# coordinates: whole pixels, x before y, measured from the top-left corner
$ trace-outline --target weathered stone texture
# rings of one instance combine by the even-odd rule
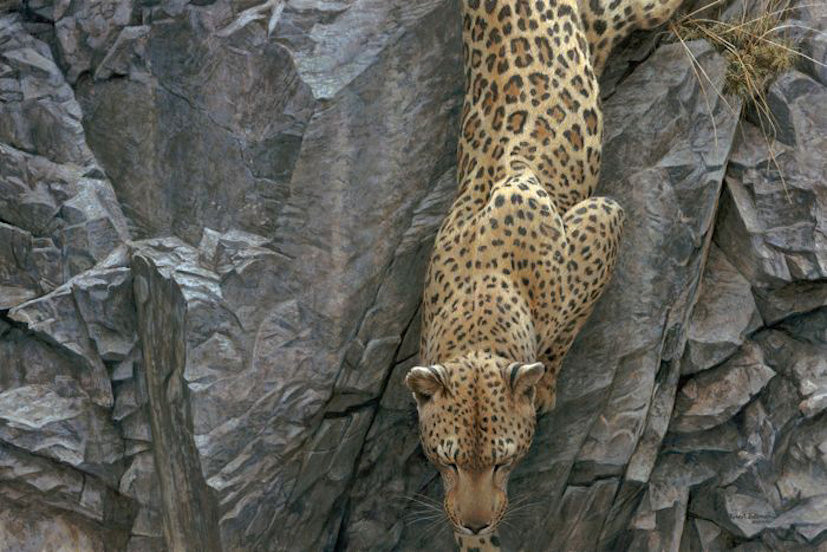
[[[451,550],[450,530],[439,516],[440,480],[419,449],[415,408],[402,379],[417,361],[420,290],[434,235],[454,197],[456,136],[463,86],[457,0],[241,1],[29,0],[0,4],[0,505],[0,552],[53,550],[128,551],[392,551]],[[564,364],[556,411],[541,419],[535,445],[509,486],[519,508],[501,531],[508,550],[809,551],[827,547],[827,141],[824,9],[804,1],[791,14],[791,37],[809,58],[778,78],[766,95],[779,132],[768,142],[750,108],[739,117],[739,100],[720,97],[727,63],[706,42],[664,43],[658,33],[639,33],[621,48],[601,80],[607,129],[599,193],[620,200],[629,218],[617,274]]]

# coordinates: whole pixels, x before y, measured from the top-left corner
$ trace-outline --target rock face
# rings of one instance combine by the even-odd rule
[[[403,376],[417,361],[420,292],[433,237],[453,198],[456,135],[463,85],[456,0],[136,2],[132,0],[33,1],[0,4],[0,499],[0,551],[382,551],[451,550],[448,524],[431,516],[441,485],[419,449],[415,410]],[[726,61],[706,43],[666,44],[653,34],[636,37],[615,57],[603,80],[606,137],[600,190],[622,202],[629,219],[617,274],[564,364],[556,411],[542,418],[534,447],[509,484],[513,499],[526,502],[501,531],[508,551],[607,550],[819,550],[827,545],[827,207],[827,134],[823,10],[808,3],[794,13],[797,40],[810,59],[777,79],[767,96],[779,132],[769,141],[732,98],[721,98]]]

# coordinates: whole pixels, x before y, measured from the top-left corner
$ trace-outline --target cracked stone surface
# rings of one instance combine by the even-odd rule
[[[672,431],[687,433],[709,429],[729,419],[762,390],[776,373],[764,364],[763,355],[759,347],[751,343],[744,346],[742,350],[719,367],[691,378],[682,387],[677,397],[672,421],[669,426]]]
[[[65,550],[120,552],[203,551],[450,551],[452,539],[444,521],[429,526],[425,502],[441,499],[440,480],[419,449],[415,408],[402,379],[417,361],[420,292],[433,237],[454,197],[456,137],[463,85],[457,0],[227,0],[148,2],[125,0],[0,2],[0,504],[0,552]],[[564,364],[557,410],[541,419],[534,448],[510,481],[511,498],[531,504],[501,531],[507,551],[628,550],[769,552],[822,550],[827,544],[827,185],[824,9],[803,1],[791,14],[792,38],[810,58],[778,78],[766,95],[779,131],[770,143],[749,115],[741,118],[720,99],[726,62],[704,41],[686,44],[710,80],[701,85],[683,46],[654,33],[638,34],[620,48],[601,80],[607,129],[599,193],[621,201],[629,218],[617,274]]]
[[[694,307],[687,336],[686,350],[681,365],[682,374],[692,374],[712,367],[727,359],[743,344],[746,337],[764,324],[753,299],[750,283],[732,266],[717,246],[711,245],[702,281],[700,294]]]

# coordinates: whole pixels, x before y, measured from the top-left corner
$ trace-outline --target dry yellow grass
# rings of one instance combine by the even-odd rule
[[[722,21],[700,15],[701,10],[686,15],[671,25],[671,30],[681,41],[705,38],[723,54],[728,63],[724,92],[737,95],[749,103],[754,102],[761,103],[768,87],[780,73],[792,67],[796,56],[802,55],[788,37],[790,26],[784,23],[794,8],[791,0],[764,0],[758,9],[750,11],[760,15],[752,16],[744,11],[737,21]],[[708,13],[718,2],[714,2],[701,9]]]
[[[785,23],[792,11],[801,7],[793,5],[793,0],[761,0],[748,11],[744,10],[739,17],[726,21],[716,19],[725,0],[714,1],[670,23],[670,31],[684,47],[692,62],[697,77],[705,94],[706,84],[712,84],[702,67],[686,45],[686,40],[705,39],[723,55],[727,63],[723,94],[741,97],[744,106],[754,114],[766,139],[770,158],[778,172],[786,191],[786,182],[776,158],[774,147],[776,128],[766,97],[767,90],[779,75],[793,66],[798,56],[820,64],[797,49],[788,32],[796,25]],[[720,96],[726,105],[730,106],[725,97]]]

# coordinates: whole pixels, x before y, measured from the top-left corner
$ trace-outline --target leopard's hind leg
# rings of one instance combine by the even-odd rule
[[[596,75],[601,74],[612,48],[633,31],[639,29],[651,29],[666,22],[681,4],[683,0],[578,0],[579,7],[586,38],[589,44],[593,69]]]

